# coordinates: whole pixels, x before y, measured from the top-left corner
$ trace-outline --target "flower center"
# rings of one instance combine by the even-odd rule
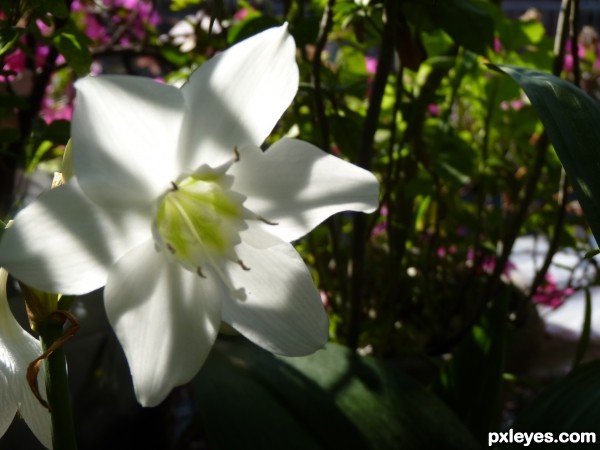
[[[194,174],[183,179],[177,183],[173,182],[172,187],[161,199],[157,211],[154,225],[155,239],[185,267],[203,276],[202,268],[208,263],[218,269],[223,259],[229,259],[237,262],[233,247],[240,242],[239,232],[246,226],[242,218],[243,210],[242,204],[244,197],[230,190],[231,177],[221,172],[205,167]]]

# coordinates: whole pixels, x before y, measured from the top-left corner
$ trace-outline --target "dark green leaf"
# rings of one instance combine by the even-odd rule
[[[584,256],[584,259],[590,259],[599,254],[600,254],[600,249],[589,250]]]
[[[31,0],[30,5],[38,15],[43,16],[49,13],[59,18],[66,18],[69,14],[69,10],[64,0]]]
[[[578,366],[584,358],[587,352],[589,346],[591,333],[592,303],[590,290],[587,286],[584,290],[585,294],[585,308],[584,317],[580,339],[579,339],[573,363],[574,368]]]
[[[228,43],[232,45],[256,34],[266,29],[281,25],[280,21],[272,16],[262,15],[258,13],[250,13],[245,20],[234,26],[229,30],[227,38]]]
[[[50,141],[56,144],[66,144],[70,137],[70,122],[65,120],[56,120],[51,123],[44,129],[40,139]]]
[[[560,433],[585,432],[594,432],[596,436],[600,436],[600,423],[598,419],[600,415],[600,360],[580,366],[565,378],[550,386],[539,395],[530,407],[519,416],[512,426],[513,432],[551,432],[556,439]],[[568,445],[555,442],[540,444],[537,448],[534,444],[527,448],[562,449],[568,447]],[[513,443],[502,445],[498,448],[505,449],[513,448],[523,449],[523,443],[518,444]],[[597,448],[598,442],[594,445],[587,445],[581,444],[573,446],[577,448]]]
[[[195,394],[209,446],[231,450],[276,449],[348,449],[352,448],[380,450],[403,448],[412,449],[444,448],[461,450],[478,448],[473,439],[459,422],[439,400],[398,369],[369,358],[361,358],[346,348],[334,345],[309,357],[297,358],[275,357],[238,337],[217,342],[207,362],[194,381]]]
[[[511,290],[505,290],[503,295],[498,295],[490,307],[459,345],[454,354],[452,359],[443,369],[437,389],[441,396],[470,429],[481,443],[486,443],[488,431],[496,429],[500,415],[499,402],[507,334],[507,311]]]
[[[530,69],[512,66],[500,65],[502,66],[491,66],[511,76],[524,90],[536,110],[572,184],[596,239],[600,239],[600,178],[600,153],[598,149],[600,139],[600,104],[584,92],[572,84],[550,74]]]
[[[438,2],[436,8],[430,9],[431,18],[433,22],[451,36],[456,43],[476,53],[482,54],[486,54],[488,48],[492,46],[494,35],[494,22],[492,18],[485,8],[479,6],[479,0],[447,0]]]

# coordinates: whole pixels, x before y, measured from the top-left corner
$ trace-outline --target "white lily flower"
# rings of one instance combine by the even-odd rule
[[[4,269],[0,267],[0,437],[4,435],[18,411],[40,442],[48,448],[52,448],[50,413],[43,407],[33,393],[27,381],[26,375],[28,366],[42,353],[41,343],[24,330],[15,319],[10,309],[7,298],[6,289],[8,274]],[[42,367],[38,379],[40,392],[45,393],[44,380],[44,372]]]
[[[88,77],[77,82],[77,101],[72,127],[74,177],[65,185],[50,191],[20,212],[0,244],[0,262],[18,278],[44,291],[78,295],[105,286],[104,297],[108,317],[125,351],[129,363],[138,400],[144,405],[156,405],[176,386],[188,382],[204,364],[222,320],[260,346],[272,352],[291,356],[309,354],[323,347],[328,337],[327,317],[307,267],[290,242],[299,238],[332,214],[346,210],[372,212],[378,204],[378,182],[372,174],[301,141],[284,138],[264,152],[259,148],[296,94],[299,78],[295,57],[295,44],[285,25],[261,33],[230,48],[202,65],[181,89],[138,77],[118,76]]]

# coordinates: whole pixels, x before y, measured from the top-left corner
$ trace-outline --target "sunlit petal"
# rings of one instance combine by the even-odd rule
[[[240,161],[232,166],[230,172],[234,177],[233,189],[244,193],[248,198],[244,205],[252,211],[279,225],[262,225],[270,232],[287,241],[291,241],[301,237],[331,215],[343,211],[373,212],[378,206],[378,181],[371,173],[334,156],[327,154],[309,143],[292,139],[282,139],[264,152],[257,148],[244,148]]]
[[[161,84],[147,78],[128,76],[103,76],[99,77],[87,77],[77,82],[77,102],[72,125],[72,138],[74,170],[79,179],[82,188],[90,198],[97,203],[111,207],[117,202],[124,202],[129,208],[153,208],[155,198],[169,187],[169,182],[179,174],[180,168],[176,166],[175,154],[184,111],[184,103],[181,91],[172,86]]]
[[[203,278],[183,268],[156,251],[152,241],[147,241],[126,254],[111,270],[105,290],[105,301],[108,317],[125,351],[132,375],[137,398],[144,407],[156,405],[165,398],[172,388],[190,381],[200,368],[208,355],[218,331],[221,319],[220,304],[226,291],[217,276],[207,267]]]
[[[233,157],[233,148],[249,144],[260,145],[270,133],[278,120],[290,104],[297,91],[299,75],[295,59],[295,42],[287,32],[287,25],[267,30],[230,48],[202,65],[182,88],[189,109],[180,143],[180,157],[183,165],[192,169],[206,163],[216,166]]]
[[[2,349],[0,349],[0,405],[3,405],[0,408],[0,436],[4,435],[14,418],[17,411],[17,402],[13,397],[13,393],[6,376],[4,372],[5,371],[5,367],[3,363]]]
[[[244,297],[229,299],[223,303],[223,320],[254,342],[264,348],[275,353],[291,356],[307,355],[323,347],[328,338],[328,320],[319,296],[306,265],[293,247],[288,242],[261,250],[242,244],[236,247],[236,251],[248,270],[244,270],[236,264],[230,264],[227,269],[234,286],[244,292]]]
[[[120,255],[151,235],[151,217],[141,217],[132,210],[125,214],[118,209],[99,208],[86,197],[78,186],[76,179],[72,179],[68,184],[47,192],[17,215],[14,223],[4,234],[0,244],[0,265],[6,268],[13,276],[47,292],[69,294],[84,294],[105,285],[108,269]]]

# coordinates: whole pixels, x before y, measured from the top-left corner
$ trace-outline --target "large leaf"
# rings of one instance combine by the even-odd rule
[[[434,23],[435,23],[451,36],[456,43],[463,46],[469,50],[481,54],[487,54],[487,49],[492,46],[494,34],[494,22],[488,11],[482,7],[480,0],[445,0],[438,3],[435,8],[431,8],[430,12]]]
[[[580,367],[563,379],[549,387],[538,396],[531,406],[520,415],[511,427],[514,433],[518,432],[530,434],[538,432],[553,433],[551,439],[539,445],[539,448],[549,449],[558,448],[567,448],[568,444],[558,442],[559,434],[564,433],[577,433],[582,432],[595,433],[595,436],[600,436],[600,376],[600,361],[596,361]],[[523,443],[514,443],[500,446],[501,449],[516,448],[523,449]],[[598,448],[598,441],[593,445],[577,444],[576,448]]]
[[[500,396],[504,366],[505,344],[508,331],[507,312],[512,290],[504,290],[495,300],[457,347],[452,358],[440,373],[440,381],[436,388],[440,395],[469,429],[481,444],[486,444],[489,430],[497,429],[500,416]]]
[[[524,90],[538,114],[574,189],[596,239],[600,240],[600,167],[600,107],[599,103],[573,84],[552,75],[535,70],[512,66],[500,65],[494,67],[512,77]]]
[[[201,420],[201,425],[210,448],[221,448],[231,450],[276,449],[297,450],[326,449],[425,449],[436,448],[464,450],[478,448],[473,439],[456,417],[434,396],[398,369],[369,358],[361,358],[346,348],[330,344],[326,349],[308,357],[300,358],[275,357],[240,338],[230,338],[217,343],[207,362],[193,383]]]

